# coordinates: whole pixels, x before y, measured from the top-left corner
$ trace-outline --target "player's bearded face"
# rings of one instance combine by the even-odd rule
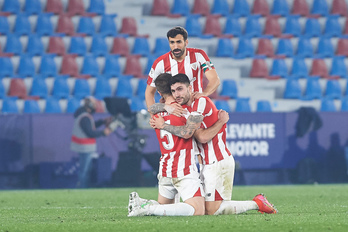
[[[171,51],[174,57],[179,58],[180,58],[184,55],[186,51],[187,41],[185,41],[182,35],[178,34],[175,38],[169,38],[169,43]]]

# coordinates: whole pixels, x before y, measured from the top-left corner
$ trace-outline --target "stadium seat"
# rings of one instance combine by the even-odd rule
[[[321,102],[320,111],[323,112],[336,112],[337,110],[333,99],[331,98],[322,98]]]
[[[92,39],[92,42],[90,50],[91,53],[96,56],[106,56],[108,53],[109,55],[108,48],[108,47],[104,37],[104,35],[96,34],[95,34]]]
[[[273,60],[270,73],[271,76],[279,76],[283,78],[287,78],[289,73],[288,74],[288,69],[286,63],[284,59],[273,59]]]
[[[130,100],[131,100],[130,108],[132,112],[139,112],[141,110],[147,110],[147,107],[146,107],[144,99],[138,96],[132,96]]]
[[[337,43],[336,50],[336,55],[348,56],[348,38],[339,38]]]
[[[69,99],[68,97],[67,104],[66,113],[74,113],[80,106],[80,104],[81,100],[79,98],[71,97]]]
[[[63,55],[65,54],[65,45],[63,40],[61,36],[51,36],[50,38],[49,36],[49,41],[48,46],[47,53],[51,53],[62,56]]]
[[[302,32],[301,25],[299,21],[300,16],[298,15],[290,15],[292,16],[287,16],[286,19],[285,25],[284,27],[283,34],[289,34],[295,37],[296,37],[300,36]]]
[[[46,4],[46,8],[45,11],[48,12],[56,14],[60,14],[64,12],[64,10],[62,0],[47,0]]]
[[[27,15],[23,13],[18,13],[17,15],[16,13],[16,18],[13,30],[14,34],[21,36],[24,35],[29,35],[31,32],[31,25],[29,19]]]
[[[316,55],[321,58],[329,58],[333,56],[334,54],[334,48],[330,38],[325,37],[321,36],[319,40],[316,52]]]
[[[290,76],[292,77],[299,78],[303,78],[308,77],[309,73],[307,65],[304,58],[298,57],[296,58],[294,58],[292,62],[292,67],[290,72]]]
[[[99,15],[104,15],[105,13],[105,5],[104,0],[90,0],[90,2],[89,6],[87,10],[87,12],[91,13],[95,13]]]
[[[24,99],[25,98],[27,97],[27,91],[26,86],[23,79],[19,78],[11,78],[8,92],[8,96],[13,96]]]
[[[13,77],[14,75],[14,69],[12,61],[10,57],[0,57],[0,79],[2,79],[4,77]]]
[[[272,112],[272,108],[270,102],[267,100],[259,100],[257,101],[256,110],[258,112]]]
[[[81,74],[85,74],[90,75],[95,77],[99,76],[99,66],[97,61],[94,55],[85,55],[83,59],[82,67],[80,72]]]
[[[337,14],[343,16],[348,16],[348,11],[347,2],[344,0],[333,0],[331,7],[331,9],[330,13],[333,14]]]
[[[146,68],[144,70],[144,75],[147,76],[150,72],[151,69],[154,62],[158,56],[152,55],[150,56],[148,56],[147,61]]]
[[[263,34],[265,35],[269,35],[273,36],[278,37],[282,35],[282,30],[278,20],[278,17],[276,17],[272,15],[266,17],[266,21],[265,22]]]
[[[40,56],[44,54],[44,52],[45,52],[43,43],[41,39],[41,36],[36,34],[30,34],[28,37],[28,41],[26,49],[26,53],[33,56]]]
[[[70,16],[67,14],[62,13],[61,15],[60,13],[58,20],[56,30],[57,33],[63,33],[70,36],[75,34],[75,28],[72,20]]]
[[[238,98],[237,97],[236,102],[235,112],[251,112],[251,109],[249,101],[251,99],[247,98]]]
[[[121,73],[121,67],[119,63],[119,56],[117,55],[109,55],[105,57],[105,63],[104,68],[102,72],[103,75],[108,78],[113,77],[119,77]]]
[[[126,62],[125,67],[123,73],[125,75],[131,75],[137,77],[142,77],[143,75],[142,67],[140,61],[140,56],[138,55],[131,55],[126,58]]]
[[[321,99],[322,97],[322,89],[319,81],[320,77],[308,77],[306,80],[306,85],[304,95],[304,99],[310,100],[317,99]]]
[[[311,68],[310,73],[311,76],[319,76],[323,78],[327,78],[328,76],[328,70],[327,66],[325,62],[325,60],[319,58],[317,59],[313,59]]]
[[[130,98],[133,96],[133,89],[130,80],[130,78],[119,78],[117,84],[115,94],[115,96],[119,97],[123,97]]]
[[[41,98],[47,98],[48,96],[48,88],[44,78],[33,78],[32,86],[30,91],[30,95],[33,96],[37,96]]]
[[[174,14],[178,14],[184,16],[186,16],[190,14],[190,6],[187,0],[174,0],[171,10],[171,13]]]
[[[231,13],[234,15],[239,16],[246,17],[250,15],[250,6],[248,1],[246,0],[234,0],[232,11]]]
[[[30,15],[34,14],[38,14],[42,12],[41,1],[39,0],[25,0],[24,11],[25,12]]]
[[[329,13],[329,8],[326,0],[313,0],[311,11],[311,14],[318,15],[326,17]]]
[[[266,59],[260,58],[255,58],[257,59],[253,59],[252,64],[251,70],[249,76],[255,78],[264,78],[268,77],[268,69],[267,64],[265,60]]]
[[[112,92],[110,84],[108,79],[106,78],[98,78],[96,82],[96,86],[94,94],[95,98],[100,99],[98,100],[103,100],[104,97],[110,97],[112,96]]]
[[[202,26],[199,20],[200,18],[200,16],[198,15],[192,15],[187,17],[186,16],[185,27],[185,28],[190,36],[191,37],[198,37],[202,36]]]
[[[14,34],[8,34],[6,38],[6,43],[4,48],[4,52],[7,53],[11,53],[15,55],[21,55],[23,48],[22,50],[22,45],[19,39],[19,36],[18,36]]]
[[[343,97],[341,100],[341,111],[346,112],[348,112],[348,97],[346,96],[347,97]]]
[[[75,54],[65,54],[62,58],[62,62],[61,67],[60,74],[72,76],[74,77],[78,77],[79,75],[79,68],[77,63],[75,59],[78,56]]]
[[[290,12],[290,9],[287,0],[274,0],[273,3],[272,9],[271,13],[275,15],[288,16]]]
[[[66,78],[58,78],[60,77],[56,78],[55,79],[53,84],[52,95],[53,96],[59,99],[64,98],[68,98],[70,94],[70,91],[68,83]]]
[[[343,56],[334,56],[332,59],[332,63],[330,71],[330,76],[338,76],[342,78],[346,78],[348,77],[347,72],[347,68],[345,64],[345,57]]]
[[[195,0],[192,7],[192,14],[198,14],[203,16],[207,16],[209,15],[211,10],[210,11],[210,6],[207,0]],[[156,4],[155,6],[157,6]]]
[[[12,113],[16,114],[19,113],[19,109],[17,103],[17,99],[15,98],[4,98],[2,101],[2,108],[1,112],[4,113]]]
[[[291,78],[287,79],[285,88],[284,93],[284,98],[287,99],[300,99],[302,94],[302,92],[300,84],[298,79],[296,78]]]
[[[151,14],[153,16],[166,16],[170,14],[170,7],[167,1],[168,0],[153,0]]]
[[[159,56],[164,54],[170,51],[170,48],[168,40],[166,37],[157,37],[155,40],[155,45],[154,50],[153,52],[154,56]]]
[[[216,56],[219,57],[233,57],[234,55],[234,47],[232,43],[231,39],[227,38],[220,38],[218,41],[217,49],[216,52]]]
[[[222,100],[223,99],[219,100],[215,100],[215,105],[218,110],[220,110],[221,109],[226,111],[227,112],[231,112],[231,108],[227,100]]]
[[[327,80],[326,85],[325,93],[325,97],[334,98],[332,99],[337,99],[341,98],[342,94],[342,90],[340,84],[338,80]]]
[[[121,26],[120,33],[125,34],[131,36],[137,36],[137,25],[136,21],[134,17],[123,17]]]
[[[52,97],[50,97],[46,99],[45,109],[44,112],[47,113],[62,113],[62,109],[59,102],[59,99]]]
[[[212,14],[216,14],[220,15],[225,16],[229,15],[230,10],[229,5],[227,1],[228,0],[214,0],[213,5],[211,11]]]
[[[248,17],[247,17],[245,25],[245,27],[243,35],[247,37],[259,37],[262,33],[262,29],[261,25],[259,21],[260,17],[259,15],[252,15]]]
[[[68,53],[80,55],[78,56],[84,56],[87,52],[87,46],[85,40],[85,38],[81,36],[71,36],[70,39],[70,43],[68,51]]]
[[[236,99],[238,96],[238,90],[237,85],[235,81],[236,80],[230,79],[224,79],[222,82],[222,87],[221,91],[219,95],[222,96],[226,96],[232,99]]]
[[[21,55],[18,68],[17,70],[17,74],[22,78],[29,77],[33,77],[35,74],[35,66],[31,55]]]
[[[220,37],[222,34],[222,27],[221,27],[219,19],[221,17],[218,15],[210,15],[206,17],[205,25],[203,30],[203,34],[206,35],[212,35],[216,37]]]
[[[308,16],[309,14],[309,7],[307,1],[308,0],[294,0],[293,3],[291,13],[295,15]]]
[[[236,48],[235,58],[240,58],[253,57],[255,54],[254,47],[250,38],[244,37],[240,37],[239,40],[237,50]]]
[[[149,55],[151,52],[149,42],[147,38],[143,37],[136,37],[134,41],[133,47],[132,50],[132,54],[136,55],[145,56]]]
[[[303,35],[304,35],[310,38],[313,37],[317,37],[321,35],[321,27],[318,19],[316,18],[307,18],[306,21]]]
[[[84,98],[91,95],[91,92],[90,87],[87,80],[85,79],[77,79],[76,78],[75,83],[73,90],[73,96],[75,96],[77,98]]]
[[[83,0],[70,0],[68,1],[67,10],[66,8],[67,13],[71,16],[80,15],[85,15],[86,11],[85,9],[84,2]]]
[[[123,56],[128,56],[130,52],[129,46],[127,41],[126,38],[122,37],[115,37],[113,40],[113,45],[110,52],[112,54],[117,54]]]
[[[2,11],[7,12],[14,13],[12,14],[16,14],[21,11],[20,10],[21,6],[20,5],[20,1],[18,0],[5,0],[3,3],[2,7]]]
[[[7,17],[5,16],[0,16],[0,33],[4,35],[8,34],[9,32],[10,34],[10,25]]]
[[[40,108],[37,100],[25,100],[24,103],[23,113],[41,113],[41,109]]]
[[[298,41],[296,55],[298,57],[306,57],[304,58],[313,57],[314,55],[314,50],[313,45],[311,41],[308,37],[300,37]]]
[[[282,38],[278,40],[278,43],[276,51],[276,55],[282,55],[288,57],[292,57],[294,54],[293,46],[291,40],[291,39],[286,38]]]
[[[225,26],[223,32],[224,35],[231,35],[235,37],[238,37],[242,35],[242,29],[241,25],[239,21],[239,18],[232,15],[227,17],[226,18]]]
[[[99,29],[99,33],[105,36],[116,36],[118,33],[117,24],[116,26],[115,20],[116,14],[106,14],[102,15],[101,21]]]
[[[254,0],[253,6],[252,9],[252,14],[259,14],[263,16],[268,16],[270,14],[270,10],[267,0]]]
[[[263,55],[269,57],[273,57],[275,53],[274,50],[273,45],[271,39],[267,38],[262,38],[262,37],[258,39],[258,44],[256,52],[257,55]]]
[[[5,88],[3,84],[2,79],[0,79],[0,99],[3,99],[6,95],[6,93]]]
[[[330,37],[337,37],[341,35],[342,34],[342,30],[341,26],[339,22],[339,15],[329,15],[326,19],[323,35]]]
[[[137,89],[136,92],[136,96],[141,97],[139,98],[145,99],[145,91],[147,87],[147,79],[145,78],[141,78],[143,79],[138,79]]]
[[[40,35],[44,35],[49,36],[53,34],[54,33],[54,29],[53,25],[51,21],[51,17],[53,13],[40,13],[38,16],[36,25],[35,30],[36,33]]]
[[[76,31],[78,33],[89,35],[89,36],[93,36],[94,35],[96,31],[95,30],[95,26],[92,17],[84,16],[82,16],[79,18],[79,22]]]
[[[41,61],[39,69],[39,73],[43,76],[46,77],[50,76],[54,76],[58,73],[56,64],[54,60],[55,54],[43,54],[45,55],[41,56]]]

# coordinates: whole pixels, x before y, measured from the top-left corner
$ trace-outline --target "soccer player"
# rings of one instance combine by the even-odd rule
[[[179,130],[184,130],[186,136],[191,134],[194,129],[194,135],[197,140],[203,160],[204,166],[201,172],[201,176],[204,183],[204,189],[206,194],[205,201],[205,206],[206,214],[237,214],[245,212],[249,210],[258,210],[263,213],[268,213],[272,214],[277,212],[274,206],[267,201],[263,194],[259,194],[254,197],[253,201],[231,201],[235,164],[233,157],[228,149],[226,145],[226,125],[223,126],[217,134],[207,133],[207,129],[215,123],[218,118],[218,111],[213,103],[208,97],[202,96],[194,100],[192,91],[192,87],[188,78],[185,74],[177,74],[171,78],[170,82],[172,94],[178,104],[191,106],[191,114],[187,120],[187,124],[191,122],[202,124],[201,128],[197,129],[192,124],[179,127],[167,124],[161,117],[151,119],[149,124],[154,128],[166,130],[175,135],[182,136]]]
[[[166,33],[171,51],[157,58],[153,64],[148,76],[147,85],[148,83],[145,93],[146,104],[148,108],[155,103],[154,97],[156,90],[155,81],[159,74],[168,73],[175,75],[179,73],[185,73],[189,78],[191,84],[192,84],[195,98],[202,95],[207,96],[211,95],[217,88],[220,84],[220,80],[214,66],[207,55],[203,50],[194,48],[187,48],[188,42],[188,32],[182,27],[177,26],[171,29]],[[209,82],[203,92],[203,73],[204,73]]]

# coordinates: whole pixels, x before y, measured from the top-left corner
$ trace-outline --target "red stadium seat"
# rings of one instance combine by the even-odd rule
[[[126,62],[125,68],[123,73],[125,74],[123,75],[131,75],[137,77],[141,77],[145,76],[143,74],[142,67],[140,61],[140,55],[131,55],[127,57]]]
[[[311,68],[310,75],[313,76],[319,76],[323,78],[329,78],[328,69],[324,60],[325,59],[313,59],[313,62]]]
[[[50,12],[55,14],[59,14],[63,13],[64,9],[63,10],[63,5],[61,0],[47,0],[46,7],[46,12]]]
[[[126,39],[127,38],[121,37],[115,37],[113,40],[113,45],[110,53],[113,54],[118,54],[122,56],[128,56],[130,53],[130,51],[128,43]]]
[[[66,35],[71,35],[75,34],[75,30],[74,25],[71,18],[68,14],[63,14],[65,13],[61,14],[60,13],[59,18],[57,24],[56,32],[61,33],[68,34]]]
[[[153,0],[152,7],[151,15],[156,16],[166,16],[170,14],[170,7],[167,1],[168,0]]]
[[[267,64],[265,60],[266,59],[253,59],[251,70],[249,75],[250,77],[259,78],[266,78],[268,75],[268,69]]]
[[[90,77],[90,75],[83,75],[79,73],[79,68],[77,63],[75,59],[78,56],[75,54],[64,54],[62,58],[62,63],[61,67],[60,74],[67,75],[78,78],[82,78],[86,79]]]
[[[258,45],[257,49],[256,54],[260,55],[264,55],[268,57],[273,57],[274,55],[274,50],[273,45],[271,39],[265,38],[259,38],[258,43]]]
[[[333,0],[331,8],[331,14],[338,14],[342,16],[346,16],[348,15],[348,11],[347,4],[345,0]]]
[[[209,35],[213,35],[217,37],[221,36],[222,34],[222,29],[219,20],[220,15],[210,15],[206,17],[206,19],[205,26],[203,34]]]
[[[28,92],[26,88],[26,86],[24,82],[24,79],[18,78],[12,78],[10,82],[10,84],[8,92],[8,96],[16,96],[20,98],[24,99],[28,96]]]
[[[348,38],[340,38],[337,43],[336,54],[337,55],[348,56]]]
[[[281,36],[282,34],[282,30],[280,25],[278,21],[279,16],[267,16],[266,19],[265,26],[263,34],[267,35],[271,35],[277,37]]]
[[[292,14],[304,16],[308,16],[309,14],[309,9],[308,4],[306,0],[294,0],[292,8]]]
[[[199,14],[205,16],[211,15],[210,14],[210,6],[207,1],[208,0],[195,0],[193,5],[192,12],[194,14]]]
[[[85,9],[84,2],[83,0],[69,0],[67,7],[67,12],[70,16],[81,15],[94,15],[96,14],[87,13]]]
[[[255,0],[253,4],[252,14],[259,14],[264,16],[268,16],[270,14],[270,10],[267,0]]]
[[[63,41],[62,37],[57,36],[53,36],[49,38],[49,42],[48,46],[47,53],[53,53],[58,55],[62,55],[65,54],[65,45]]]
[[[137,24],[135,18],[131,17],[123,17],[122,22],[120,33],[125,34],[127,34],[131,36],[136,36],[137,34]]]

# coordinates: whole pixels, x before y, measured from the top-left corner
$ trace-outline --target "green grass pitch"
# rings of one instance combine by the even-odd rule
[[[289,232],[302,231],[311,231],[315,232],[328,231],[348,231],[348,184],[340,185],[297,185],[265,186],[235,186],[233,192],[233,200],[250,200],[258,193],[264,192],[269,201],[277,206],[279,213],[275,215],[267,215],[252,211],[238,215],[179,217],[161,217],[153,216],[128,218],[127,214],[128,196],[131,191],[137,191],[141,197],[157,199],[157,188],[124,188],[73,190],[36,190],[0,191],[0,232],[27,231],[44,232],[59,231],[132,231],[136,232],[149,231],[220,231],[285,231]]]

